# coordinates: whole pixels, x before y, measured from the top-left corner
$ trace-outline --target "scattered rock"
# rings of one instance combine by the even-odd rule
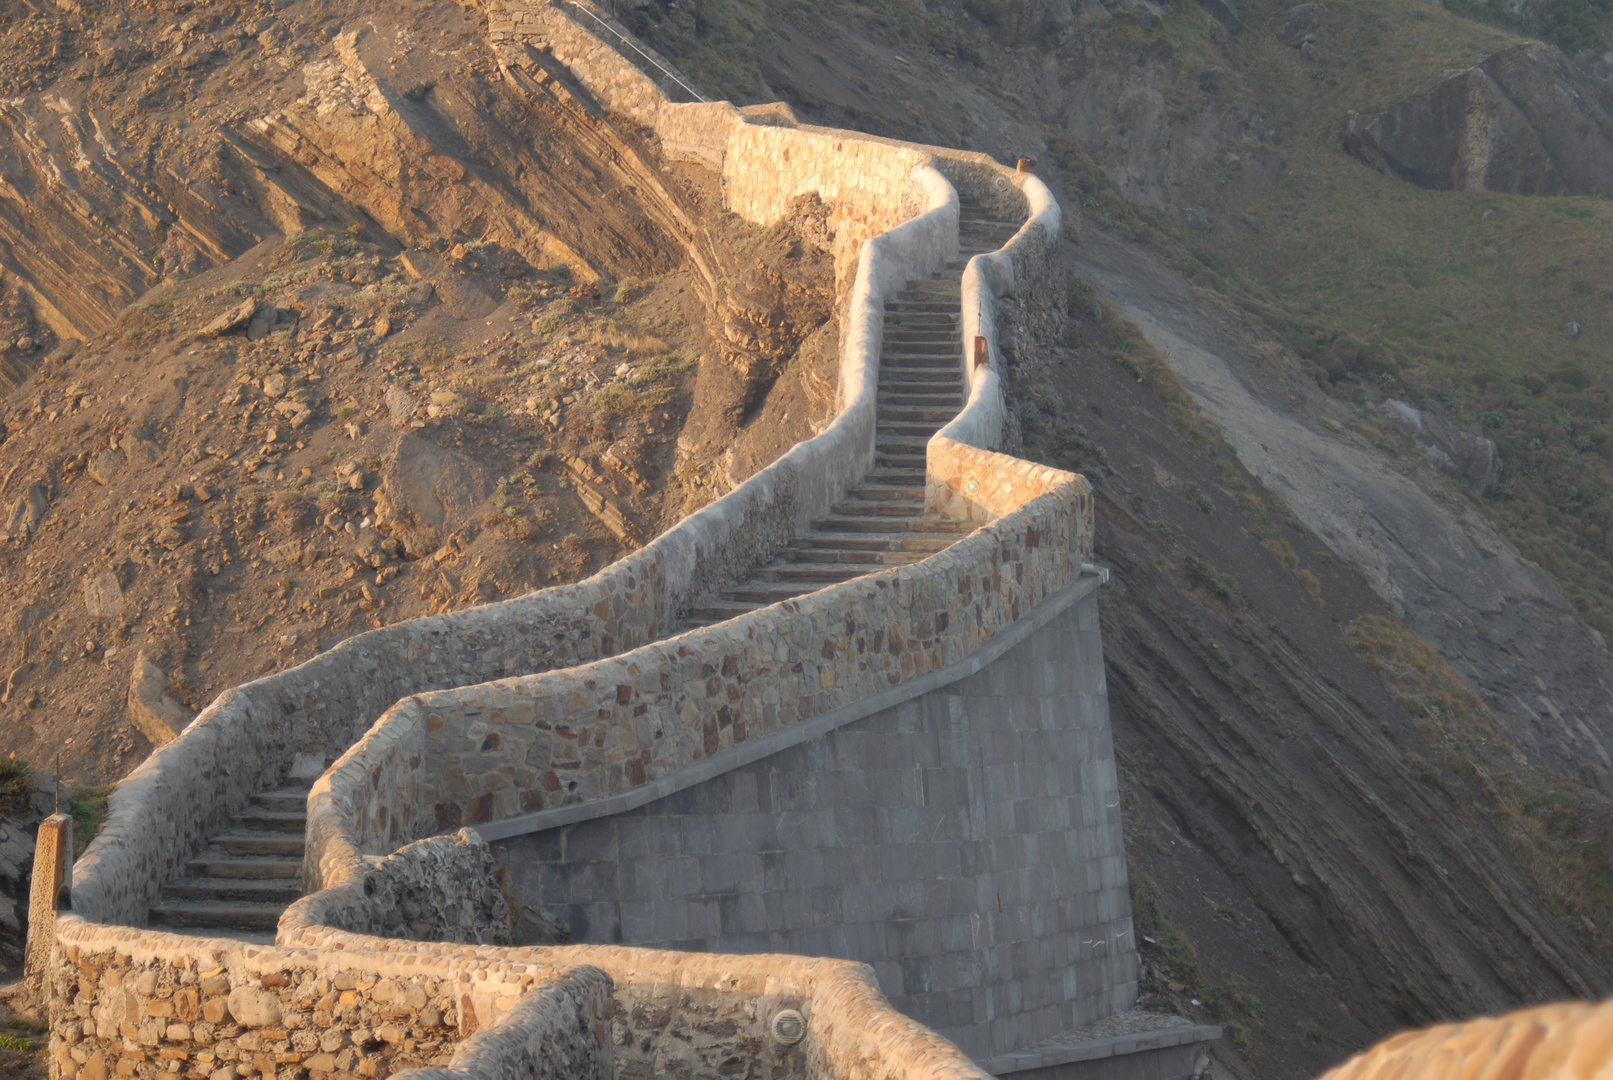
[[[122,469],[125,463],[125,456],[118,451],[108,448],[93,455],[85,470],[92,480],[104,486],[110,484]]]
[[[388,388],[385,397],[385,404],[388,411],[390,422],[395,426],[406,424],[412,418],[419,407],[419,402],[400,387],[394,385]]]
[[[117,575],[109,570],[98,575],[86,579],[84,585],[86,607],[90,615],[97,618],[116,618],[123,613],[123,594]]]
[[[1605,90],[1553,47],[1532,41],[1493,53],[1474,66],[1444,74],[1432,89],[1373,115],[1348,113],[1342,140],[1344,149],[1374,168],[1425,188],[1497,191],[1530,195],[1613,195],[1613,112],[1604,104]]]
[[[1209,228],[1209,221],[1205,208],[1197,206],[1190,206],[1185,209],[1185,219],[1189,227],[1197,231],[1202,231]]]
[[[253,297],[219,315],[205,326],[202,331],[203,336],[214,338],[246,328],[258,312],[260,305],[259,301]]]
[[[42,486],[36,483],[30,486],[15,502],[7,518],[4,530],[0,535],[0,539],[24,540],[38,528],[49,508]]]
[[[1378,416],[1400,427],[1414,437],[1418,449],[1439,465],[1441,469],[1462,480],[1477,494],[1484,496],[1493,493],[1502,478],[1504,464],[1493,440],[1464,431],[1449,418],[1434,410],[1421,410],[1403,401],[1388,398],[1373,409]]]
[[[171,697],[168,692],[170,681],[167,675],[141,653],[134,664],[127,700],[127,711],[130,721],[156,746],[164,745],[186,728],[193,718],[192,714]]]
[[[1314,40],[1314,33],[1318,29],[1327,10],[1325,4],[1312,2],[1296,5],[1288,9],[1281,24],[1276,31],[1276,36],[1279,42],[1293,48],[1298,48],[1306,42]]]
[[[1206,10],[1216,19],[1223,24],[1229,33],[1235,35],[1241,31],[1241,18],[1234,0],[1199,0],[1201,6]]]
[[[1570,321],[1566,327],[1567,332],[1572,340],[1578,340],[1582,332],[1582,325],[1577,321]]]
[[[281,373],[274,373],[264,377],[262,385],[264,394],[271,398],[278,398],[285,394],[288,384],[286,376]]]
[[[377,498],[377,511],[388,532],[402,542],[409,557],[421,557],[436,550],[446,536],[460,526],[475,519],[491,493],[491,486],[482,467],[465,455],[435,445],[415,435],[405,434],[394,440],[384,465],[382,486]]]

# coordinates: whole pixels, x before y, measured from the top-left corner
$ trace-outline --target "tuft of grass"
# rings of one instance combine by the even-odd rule
[[[82,852],[98,833],[106,818],[108,798],[117,785],[112,784],[86,788],[74,792],[70,801],[70,811],[74,820],[74,853]]]
[[[27,816],[32,809],[33,784],[29,765],[13,753],[8,759],[0,760],[0,815],[19,817]]]

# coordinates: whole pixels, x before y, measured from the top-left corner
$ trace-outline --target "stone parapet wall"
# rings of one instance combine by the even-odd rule
[[[52,1075],[70,1080],[102,1080],[113,1075],[152,1080],[169,1074],[192,1080],[236,1078],[382,1078],[409,1067],[450,1064],[457,1044],[474,1033],[510,1020],[561,1049],[574,1062],[576,1080],[614,1080],[609,1065],[610,980],[602,972],[568,962],[374,938],[350,939],[355,948],[311,949],[253,946],[236,941],[99,926],[65,915],[59,925],[56,963],[48,981]],[[549,1000],[567,999],[567,1008],[516,1011],[517,1004],[539,987]],[[599,1025],[579,1029],[568,1017],[600,1017]]]
[[[489,822],[608,798],[646,785],[723,751],[848,705],[957,661],[1078,578],[1092,548],[1091,490],[1081,477],[959,446],[960,460],[980,468],[1000,460],[999,481],[978,507],[1001,506],[1016,494],[1042,492],[1011,508],[989,525],[921,563],[876,573],[591,664],[520,678],[410,697],[394,706],[312,789],[306,883],[314,889],[345,877],[363,858],[449,827]]]
[[[496,877],[494,863],[486,844],[474,830],[463,829],[453,836],[435,836],[407,845],[336,886],[302,898],[289,908],[280,921],[290,926],[324,925],[385,938],[466,943],[507,943],[511,924],[509,907]]]
[[[648,129],[664,155],[721,170],[727,203],[762,224],[802,191],[819,191],[834,207],[843,333],[840,414],[829,428],[647,545],[580,584],[362,634],[306,663],[223,694],[179,737],[146,760],[112,795],[107,824],[73,872],[74,914],[59,920],[50,969],[53,1074],[73,1080],[180,1073],[188,1079],[382,1077],[406,1067],[442,1070],[441,1076],[660,1076],[674,1060],[694,1071],[737,1077],[984,1077],[949,1042],[890,1009],[863,965],[775,956],[697,956],[603,947],[534,949],[398,940],[398,936],[489,939],[506,916],[473,833],[430,839],[470,822],[541,813],[639,789],[667,774],[949,665],[1076,579],[1091,550],[1091,493],[1071,474],[1019,473],[985,502],[1002,510],[987,527],[923,563],[867,577],[706,630],[663,640],[691,600],[825,512],[871,467],[884,299],[957,256],[958,202],[950,176],[1006,214],[1036,201],[987,158],[797,124],[787,111],[669,103],[655,83],[548,3],[489,3],[490,32],[502,48],[549,51],[608,111]],[[159,891],[212,829],[307,754],[342,757],[311,792],[306,885],[322,890],[289,908],[274,947],[140,930]],[[777,1005],[806,1014],[806,1038],[792,1049],[775,1043],[766,1026]],[[959,451],[960,469],[988,470],[994,462]]]
[[[1016,353],[1036,345],[1035,337],[1058,336],[1067,317],[1062,267],[1058,257],[1062,225],[1061,209],[1046,186],[1032,174],[1004,171],[998,179],[1011,178],[1029,213],[1022,228],[998,251],[975,255],[966,266],[962,282],[962,370],[969,393],[964,409],[933,438],[992,450],[1001,446],[1007,414],[1002,382],[1004,337],[1012,335]],[[927,484],[931,491],[930,506],[937,507],[937,478],[932,468]],[[1044,328],[1040,335],[1030,333],[1026,313]],[[984,341],[984,349],[977,352],[976,339]]]

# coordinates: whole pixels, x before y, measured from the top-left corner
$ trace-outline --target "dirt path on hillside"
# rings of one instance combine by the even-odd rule
[[[1533,760],[1613,792],[1613,664],[1555,585],[1487,521],[1472,498],[1412,453],[1396,457],[1378,446],[1370,416],[1328,396],[1281,361],[1262,363],[1233,318],[1198,299],[1189,283],[1154,257],[1089,226],[1080,245],[1069,248],[1068,264],[1146,333],[1206,414],[1217,422],[1244,465],[1284,499],[1295,514],[1339,555],[1364,573],[1371,587],[1450,660]]]

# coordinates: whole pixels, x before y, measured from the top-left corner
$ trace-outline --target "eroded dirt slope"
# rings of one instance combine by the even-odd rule
[[[721,494],[823,423],[833,408],[838,341],[825,207],[807,198],[779,226],[759,230],[720,212],[714,173],[662,160],[537,52],[494,52],[479,14],[450,3],[178,3],[19,7],[0,20],[0,81],[8,80],[0,209],[0,376],[11,388],[0,411],[0,728],[5,748],[89,786],[118,778],[221,689],[305,658],[362,629],[581,578]]]

